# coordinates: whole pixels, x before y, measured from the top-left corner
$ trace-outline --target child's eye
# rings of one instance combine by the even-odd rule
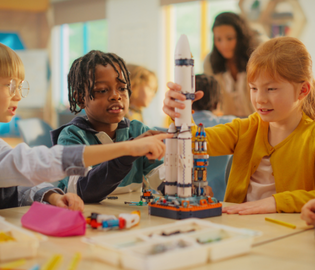
[[[272,91],[277,90],[277,88],[268,88],[268,91]]]
[[[94,90],[94,93],[98,93],[103,94],[107,92],[109,90],[106,89],[102,89],[104,90]]]
[[[250,87],[250,90],[254,91],[257,90],[255,87]]]
[[[124,87],[120,87],[119,90],[122,92],[126,91],[128,89]]]

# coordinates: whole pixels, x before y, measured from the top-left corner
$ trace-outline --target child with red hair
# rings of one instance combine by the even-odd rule
[[[296,38],[288,37],[278,37],[270,40],[259,46],[252,54],[247,65],[247,72],[251,101],[256,111],[247,118],[243,119],[236,119],[229,123],[205,129],[208,145],[208,155],[215,156],[233,154],[233,161],[224,200],[239,204],[223,208],[223,212],[230,214],[251,214],[285,212],[300,212],[304,204],[311,199],[315,199],[315,142],[314,138],[315,128],[315,118],[314,81],[312,69],[312,60],[304,44]],[[184,104],[176,100],[185,101],[185,96],[180,93],[181,86],[173,83],[167,83],[170,90],[166,93],[163,110],[173,119],[179,115],[175,108],[184,109]],[[202,97],[202,92],[196,92],[196,101]],[[195,134],[197,126],[192,126],[192,134]]]

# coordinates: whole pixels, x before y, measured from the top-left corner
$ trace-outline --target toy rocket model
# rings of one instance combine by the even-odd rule
[[[191,126],[193,126],[192,119],[192,102],[195,98],[195,87],[194,60],[192,59],[188,40],[186,35],[181,35],[177,44],[175,52],[175,83],[182,85],[181,93],[186,96],[186,101],[178,101],[185,104],[185,109],[175,109],[175,111],[180,113],[180,117],[175,119],[175,126],[173,122],[169,128],[168,133],[174,134],[172,138],[166,139],[165,170],[165,196],[160,198],[156,197],[153,202],[149,202],[149,213],[152,215],[177,219],[181,219],[193,217],[201,218],[222,215],[222,204],[218,203],[216,199],[206,195],[205,188],[208,185],[207,180],[207,166],[208,162],[207,147],[205,132],[202,124],[198,127],[194,141],[194,149],[192,152],[192,141]]]
[[[192,116],[191,109],[192,105],[192,101],[195,97],[195,87],[194,61],[191,57],[190,46],[186,35],[181,35],[177,44],[175,51],[175,83],[180,84],[182,87],[181,93],[186,96],[186,100],[184,101],[185,107],[184,109],[174,109],[182,115],[178,118],[175,118],[175,127],[173,123],[169,126],[169,133],[174,133],[174,137],[170,139],[166,139],[165,169],[166,173],[165,194],[170,195],[174,195],[176,194],[180,197],[192,197],[192,174],[191,172],[193,163],[191,147],[191,137],[190,126],[194,125],[191,123]],[[180,131],[176,137],[176,128]]]
[[[194,61],[191,57],[190,46],[186,35],[181,35],[178,41],[175,51],[175,83],[179,84],[182,88],[180,92],[186,96],[186,100],[181,102],[185,104],[185,109],[174,109],[182,115],[178,118],[175,118],[175,127],[180,128],[184,123],[189,127],[193,125],[191,121],[192,114],[191,113],[192,100],[194,100],[195,96],[195,84],[194,65]]]

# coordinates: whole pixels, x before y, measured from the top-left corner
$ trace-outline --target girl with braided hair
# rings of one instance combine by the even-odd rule
[[[129,109],[129,100],[131,93],[130,79],[128,70],[123,59],[112,53],[106,53],[99,51],[92,51],[87,54],[75,60],[72,65],[68,77],[68,85],[70,108],[72,112],[77,113],[84,109],[86,113],[86,117],[76,117],[69,123],[52,132],[53,144],[71,145],[80,144],[90,145],[109,144],[129,140],[136,139],[156,134],[161,132],[151,130],[142,123],[136,120],[131,121],[125,118],[125,116]],[[87,203],[93,203],[102,201],[107,195],[115,190],[116,193],[130,192],[141,187],[143,176],[162,163],[162,161],[149,162],[148,158],[141,156],[137,157],[125,156],[102,163],[92,168],[87,175],[82,177],[76,176],[67,177],[61,181],[59,186],[63,189],[77,194]]]

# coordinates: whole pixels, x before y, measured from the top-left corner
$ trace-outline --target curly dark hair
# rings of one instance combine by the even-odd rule
[[[73,62],[68,75],[68,97],[70,105],[70,111],[76,114],[82,110],[79,106],[79,99],[84,100],[86,87],[89,94],[90,100],[94,99],[94,93],[93,93],[95,77],[95,67],[98,65],[111,65],[117,73],[117,79],[121,82],[127,85],[129,96],[131,95],[131,89],[129,73],[127,69],[126,65],[123,59],[113,53],[106,53],[97,50],[93,50],[85,55],[77,59]],[[119,67],[122,72],[125,80],[121,79],[120,72],[116,67],[115,62]],[[74,95],[75,91],[78,94]]]
[[[221,101],[221,97],[219,84],[216,79],[212,76],[207,75],[203,74],[198,74],[195,78],[196,90],[200,90],[204,92],[204,94],[203,98],[199,100],[194,102],[192,105],[192,109],[197,111],[206,110],[212,111],[216,109],[217,108],[217,104]]]
[[[212,27],[212,32],[215,27],[223,25],[228,25],[232,26],[235,30],[237,34],[237,42],[235,50],[235,60],[238,71],[246,71],[246,66],[250,56],[253,51],[258,44],[258,43],[255,31],[251,30],[245,20],[238,15],[234,13],[230,12],[225,12],[216,16],[214,23]],[[210,62],[212,69],[215,74],[226,71],[225,59],[218,50],[215,46],[213,39],[213,47],[212,51],[210,55]]]

